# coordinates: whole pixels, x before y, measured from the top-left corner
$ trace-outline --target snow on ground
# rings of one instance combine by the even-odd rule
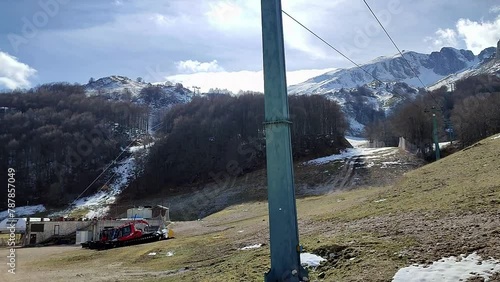
[[[414,265],[400,269],[393,278],[392,282],[435,281],[444,282],[465,281],[467,278],[479,275],[488,281],[488,277],[492,275],[492,273],[500,271],[500,261],[492,259],[486,260],[482,260],[480,256],[475,253],[473,253],[468,256],[461,255],[459,259],[455,257],[444,258],[435,262],[431,266]]]
[[[349,148],[342,152],[342,153],[316,159],[314,159],[304,163],[304,164],[309,165],[320,165],[328,163],[337,160],[341,160],[353,158],[357,157],[361,157],[365,159],[371,159],[394,154],[399,150],[395,147],[385,147],[383,148]]]
[[[369,141],[363,138],[350,136],[345,136],[346,140],[355,148],[357,148],[366,147],[369,143]]]
[[[128,151],[132,153],[140,151],[144,149],[148,149],[154,145],[154,142],[151,143],[146,145],[142,145],[134,146],[129,147]]]
[[[111,169],[115,179],[104,189],[102,189],[93,195],[76,200],[70,208],[64,211],[51,214],[50,216],[65,216],[73,211],[82,210],[89,210],[85,216],[86,218],[103,217],[109,212],[109,205],[115,202],[116,198],[127,185],[131,178],[133,177],[135,168],[135,157],[130,157],[120,162],[115,168]]]
[[[322,261],[326,261],[327,260],[323,258],[314,254],[308,253],[301,253],[300,256],[300,260],[302,265],[310,266],[311,267],[315,267],[319,266]]]
[[[439,148],[442,149],[451,145],[452,142],[439,142],[441,143],[437,143],[439,144]],[[434,149],[435,149],[435,145],[433,142],[432,147]]]
[[[493,139],[491,140],[500,139],[500,135],[497,136],[490,139]]]
[[[363,164],[366,164],[366,168],[370,168],[375,166],[375,163],[373,162],[371,162],[367,164],[365,163]]]
[[[359,123],[358,121],[351,117],[349,117],[348,120],[349,126],[350,124],[350,129],[354,132],[359,133],[363,132],[364,128],[365,128],[363,124]]]
[[[380,168],[387,168],[391,165],[398,165],[402,164],[401,162],[397,161],[391,161],[387,162],[382,162],[382,164]]]
[[[31,215],[39,212],[43,212],[47,209],[42,205],[35,205],[33,206],[24,206],[16,207],[14,210],[14,215],[15,217],[19,217]],[[2,220],[8,217],[9,215],[7,210],[0,212],[0,220]]]
[[[259,248],[263,245],[261,244],[256,244],[254,245],[246,246],[242,248],[238,249],[241,250],[247,250]]]
[[[135,157],[129,157],[123,161],[116,167],[113,169],[113,173],[116,174],[116,179],[109,185],[109,189],[106,191],[101,191],[94,195],[83,199],[81,199],[75,202],[75,206],[80,209],[84,208],[90,210],[86,215],[87,218],[100,217],[105,216],[109,211],[108,205],[114,203],[118,194],[125,188],[132,176],[134,172],[135,166]]]

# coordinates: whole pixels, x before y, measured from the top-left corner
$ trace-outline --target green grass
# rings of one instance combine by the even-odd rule
[[[500,203],[500,140],[487,139],[475,144],[473,148],[459,152],[406,174],[400,182],[393,186],[371,191],[353,191],[345,195],[351,195],[359,202],[346,209],[342,209],[334,214],[329,215],[325,218],[340,218],[348,220],[358,219],[368,216],[405,212],[438,212],[442,213],[453,212],[478,212],[495,209]],[[386,199],[381,202],[374,202],[381,199]]]
[[[303,225],[301,232],[301,242],[307,251],[318,253],[340,246],[345,249],[344,254],[336,263],[335,267],[320,268],[310,273],[313,282],[322,271],[329,281],[389,281],[398,268],[408,265],[406,257],[399,255],[399,252],[418,243],[412,236],[381,236],[375,232],[364,233],[341,229],[334,232],[320,228],[326,223],[335,224],[371,217],[419,212],[434,213],[444,217],[450,213],[475,212],[498,209],[500,194],[500,140],[485,139],[469,149],[465,150],[406,174],[401,181],[390,187],[360,189],[321,196],[297,199],[298,216]],[[268,246],[246,251],[237,250],[239,245],[256,234],[267,234],[267,202],[255,202],[232,206],[205,219],[208,225],[221,229],[203,235],[185,236],[178,234],[176,239],[104,251],[77,250],[60,257],[52,256],[36,264],[41,270],[61,268],[74,269],[90,267],[99,270],[118,262],[123,263],[118,267],[146,271],[171,271],[173,275],[164,275],[160,277],[146,277],[144,281],[261,281],[270,264]],[[175,252],[174,256],[165,256],[168,251]],[[157,252],[157,256],[147,256],[151,252]],[[248,232],[238,235],[237,230]],[[183,273],[176,271],[188,267]]]

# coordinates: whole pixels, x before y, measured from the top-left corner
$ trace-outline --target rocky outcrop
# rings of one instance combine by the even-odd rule
[[[500,60],[500,39],[497,44],[496,56],[496,60]]]
[[[448,47],[444,47],[438,52],[432,52],[429,57],[428,61],[433,67],[434,73],[441,75],[447,75],[458,71],[463,69],[467,67],[470,62],[474,61],[475,55],[469,50],[459,50],[452,48]]]

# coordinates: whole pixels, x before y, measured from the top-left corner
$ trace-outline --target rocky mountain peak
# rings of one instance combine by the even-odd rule
[[[497,44],[496,56],[496,60],[500,60],[500,39]]]

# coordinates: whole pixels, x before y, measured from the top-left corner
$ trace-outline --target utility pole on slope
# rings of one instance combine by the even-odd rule
[[[432,116],[433,114],[433,134],[435,146],[435,153],[436,161],[440,159],[440,151],[438,137],[437,120],[435,112],[435,107],[433,107],[433,111],[434,109]]]
[[[271,268],[265,275],[265,282],[291,282],[308,281],[307,272],[300,264],[300,250],[293,174],[293,169],[288,99],[287,95],[282,17],[281,0],[261,0],[264,84],[265,102],[265,126],[268,192]]]

